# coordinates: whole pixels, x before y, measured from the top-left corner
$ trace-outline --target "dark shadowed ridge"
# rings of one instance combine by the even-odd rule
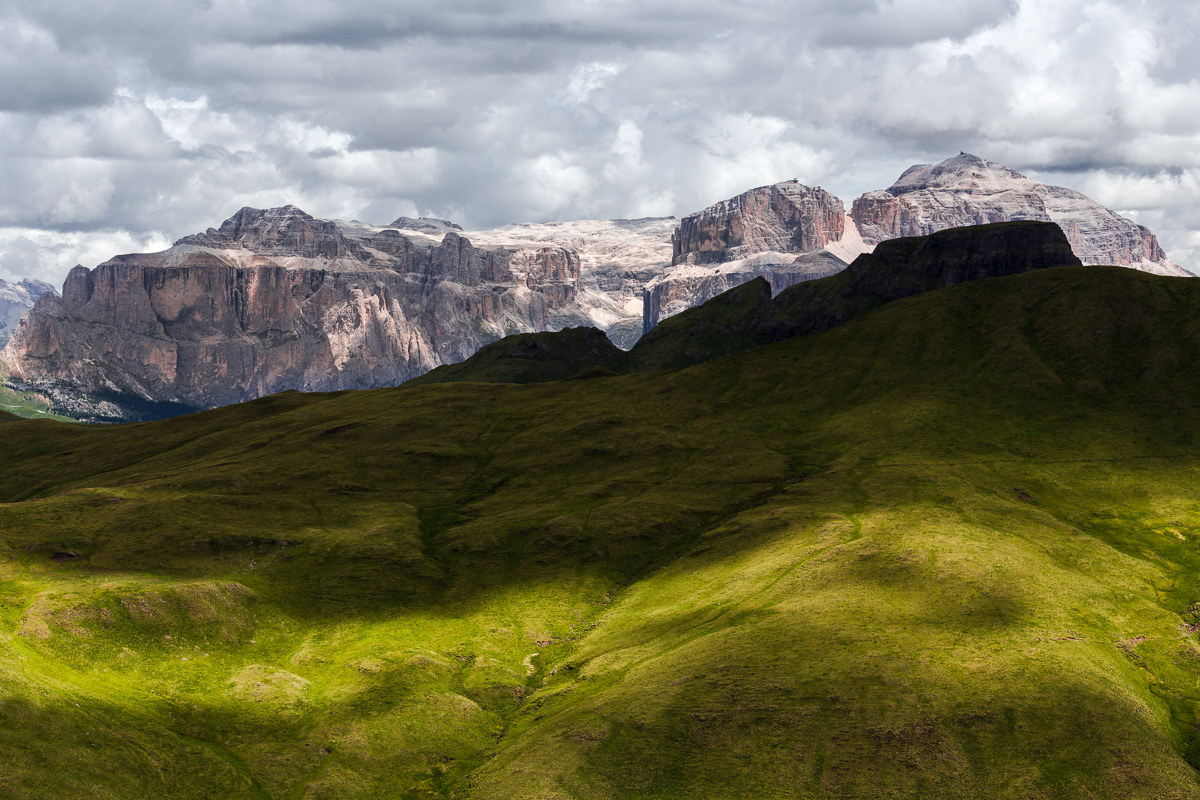
[[[1060,228],[1052,223],[1018,221],[944,230],[927,236],[897,238],[880,243],[872,253],[861,255],[840,274],[791,286],[772,300],[770,284],[759,277],[660,323],[627,353],[621,353],[596,329],[573,329],[556,333],[524,334],[500,340],[460,364],[435,370],[416,380],[422,383],[457,381],[524,383],[564,379],[595,365],[616,372],[633,373],[680,369],[765,344],[833,329],[895,300],[969,281],[1007,276],[1038,269],[1081,265]]]
[[[568,379],[591,367],[602,367],[616,372],[623,364],[626,354],[614,345],[601,330],[589,327],[575,327],[556,332],[540,332],[513,335],[483,347],[470,358],[457,364],[441,366],[409,382],[415,384],[470,380],[474,381],[512,383],[533,383]]]

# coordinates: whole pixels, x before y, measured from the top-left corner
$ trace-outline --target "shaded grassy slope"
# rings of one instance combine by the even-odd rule
[[[1200,284],[1113,268],[1048,270],[961,286],[893,303],[845,327],[677,372],[527,386],[464,384],[307,396],[292,393],[176,420],[103,429],[14,420],[0,422],[0,743],[7,760],[0,795],[16,797],[1135,797],[1198,797],[1200,683],[1197,461]]]
[[[574,327],[559,331],[516,334],[484,346],[465,362],[443,365],[413,380],[414,385],[462,380],[491,382],[530,383],[569,379],[590,368],[597,367],[596,374],[603,374],[623,365],[627,356],[610,341],[602,331],[588,327]]]

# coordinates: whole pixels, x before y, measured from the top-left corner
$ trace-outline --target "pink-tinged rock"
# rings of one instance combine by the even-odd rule
[[[997,163],[964,153],[935,165],[911,166],[888,190],[868,192],[854,201],[851,214],[864,241],[872,245],[887,239],[926,234],[955,227],[1018,220],[1050,221],[1057,223],[1084,264],[1123,265],[1161,274],[1188,276],[1192,274],[1167,259],[1152,232],[1102,206],[1077,191],[1040,183]]]
[[[395,385],[443,363],[462,360],[483,345],[513,331],[547,330],[554,310],[573,306],[580,284],[579,255],[552,245],[474,247],[468,238],[446,225],[443,238],[315,219],[293,207],[266,210],[244,209],[217,229],[184,238],[162,253],[118,256],[92,270],[77,266],[67,277],[61,297],[45,294],[23,319],[1,357],[16,380],[35,386],[69,386],[86,395],[116,394],[203,407],[242,401],[286,389],[327,390]]]
[[[672,264],[707,264],[738,260],[760,252],[802,253],[819,250],[843,237],[844,207],[839,199],[822,189],[807,187],[792,180],[768,186],[758,187],[683,218],[672,239]]]

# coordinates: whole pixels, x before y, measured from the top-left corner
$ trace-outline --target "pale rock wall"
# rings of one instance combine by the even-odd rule
[[[29,279],[13,283],[0,280],[0,346],[7,342],[20,320],[42,294],[55,292],[54,287],[45,282]]]
[[[887,190],[868,192],[854,201],[850,214],[868,245],[896,237],[923,235],[955,227],[1018,220],[1057,222],[1083,263],[1122,265],[1168,275],[1191,276],[1189,272],[1168,260],[1150,230],[1125,218],[1073,190],[1040,183],[996,163],[965,153],[935,165],[917,165],[909,169]]]
[[[186,238],[164,253],[119,256],[91,270],[77,266],[66,279],[62,297],[47,294],[28,314],[2,355],[14,378],[30,386],[70,383],[85,393],[112,393],[205,407],[240,401],[287,389],[313,391],[395,385],[443,363],[464,359],[481,346],[517,330],[546,330],[552,310],[573,303],[580,285],[579,255],[559,247],[478,249],[452,229],[440,241],[410,240],[393,230],[365,231],[311,218],[294,208],[265,210],[244,209],[216,230]]]
[[[756,188],[683,218],[672,238],[672,263],[710,264],[741,259],[760,252],[802,253],[819,250],[829,243],[840,239],[843,233],[844,207],[839,199],[822,189],[807,187],[792,180],[778,184]]]

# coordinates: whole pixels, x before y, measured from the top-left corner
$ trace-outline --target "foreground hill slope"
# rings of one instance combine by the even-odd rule
[[[11,420],[0,422],[7,455],[0,467],[0,744],[9,759],[0,781],[5,796],[236,797],[854,798],[1199,797],[1200,646],[1197,642],[1200,408],[1200,284],[1113,268],[1061,268],[968,283],[891,303],[841,328],[752,350],[683,371],[525,385],[454,384],[307,396],[291,393],[175,420],[105,429]]]

